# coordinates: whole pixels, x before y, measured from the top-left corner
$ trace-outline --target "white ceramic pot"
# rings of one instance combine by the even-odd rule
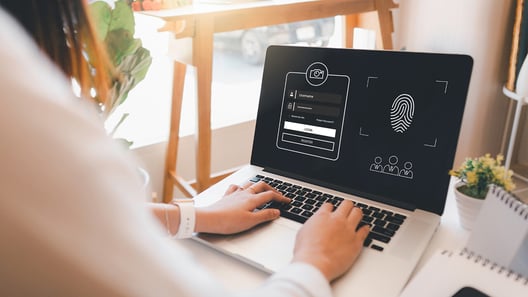
[[[474,222],[479,213],[481,207],[484,201],[483,199],[478,199],[464,194],[458,191],[458,187],[462,186],[464,183],[456,183],[454,190],[459,218],[460,223],[463,228],[469,231],[472,229]]]

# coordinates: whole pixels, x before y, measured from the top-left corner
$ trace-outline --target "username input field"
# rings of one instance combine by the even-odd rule
[[[290,98],[298,100],[303,100],[320,103],[327,104],[341,104],[344,98],[340,94],[332,93],[320,92],[300,90],[290,90],[289,95],[290,93]]]

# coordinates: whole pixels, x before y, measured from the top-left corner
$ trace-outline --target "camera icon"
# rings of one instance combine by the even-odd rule
[[[330,75],[329,72],[328,68],[324,63],[320,62],[312,62],[314,63],[310,64],[306,70],[305,74],[305,78],[307,82],[309,85],[317,87],[322,85],[326,82],[329,75]]]
[[[309,73],[309,78],[312,79],[324,79],[325,75],[325,71],[321,69],[317,69],[311,69]]]

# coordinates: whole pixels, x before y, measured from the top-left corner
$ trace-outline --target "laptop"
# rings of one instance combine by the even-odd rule
[[[448,172],[453,164],[472,68],[472,58],[468,55],[326,48],[295,46],[270,46],[266,54],[250,164],[244,167],[196,197],[196,205],[206,205],[219,199],[230,184],[265,181],[293,199],[290,205],[264,205],[281,209],[281,218],[241,233],[229,236],[197,234],[194,239],[270,273],[280,270],[290,262],[297,231],[324,201],[337,205],[345,199],[353,200],[364,212],[363,224],[370,224],[372,228],[361,255],[351,270],[332,284],[335,296],[398,296],[408,280],[439,224],[444,208],[450,179]]]

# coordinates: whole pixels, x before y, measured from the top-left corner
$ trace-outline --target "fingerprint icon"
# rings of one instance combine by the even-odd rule
[[[402,133],[406,131],[410,126],[413,120],[414,112],[415,107],[413,98],[408,94],[401,94],[393,101],[390,113],[391,125],[394,131],[398,133]]]

